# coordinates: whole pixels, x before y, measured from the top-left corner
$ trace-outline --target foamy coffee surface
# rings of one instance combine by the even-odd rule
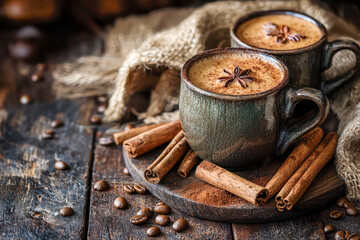
[[[261,48],[265,49],[276,50],[288,50],[301,48],[306,47],[315,43],[320,40],[322,36],[322,32],[319,27],[314,24],[303,19],[298,17],[287,15],[268,15],[251,19],[241,24],[238,28],[236,32],[238,38],[239,38],[244,42],[252,46]],[[280,26],[287,25],[290,29],[290,34],[297,33],[305,36],[305,38],[297,42],[287,40],[285,43],[276,43],[276,37],[272,36],[266,36],[263,26],[270,22]]]
[[[237,53],[225,53],[207,56],[193,63],[190,67],[188,75],[190,81],[197,86],[205,90],[222,94],[231,95],[250,95],[266,91],[275,87],[282,81],[284,74],[280,68],[271,64],[268,60],[262,58],[254,54],[242,53],[235,52]],[[256,80],[251,82],[247,82],[248,87],[244,88],[236,82],[232,82],[228,87],[224,87],[225,83],[217,80],[219,77],[230,76],[222,70],[227,69],[232,72],[237,65],[243,70],[246,69],[252,69],[249,75],[256,78]]]

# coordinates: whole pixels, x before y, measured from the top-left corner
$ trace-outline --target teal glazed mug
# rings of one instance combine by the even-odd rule
[[[271,10],[252,13],[244,16],[238,19],[230,30],[231,40],[231,47],[249,48],[256,50],[264,51],[282,59],[288,68],[290,75],[290,84],[299,87],[311,87],[321,89],[326,95],[338,87],[349,81],[358,69],[360,60],[360,48],[358,44],[349,40],[337,40],[330,42],[327,41],[328,34],[326,29],[323,24],[311,17],[302,13],[286,10]],[[355,54],[356,58],[355,65],[346,72],[341,74],[332,79],[324,80],[321,75],[323,71],[331,67],[332,58],[337,52],[342,50],[350,50]],[[293,17],[297,19],[293,24],[297,25],[292,29],[291,22],[282,21],[283,25],[279,24],[275,25],[264,24],[260,30],[260,22],[273,17],[275,18],[280,15],[284,15]],[[277,45],[270,47],[268,40],[277,41],[276,31],[283,26],[288,26],[287,35],[288,39],[284,38],[284,43],[280,40]],[[301,44],[301,42],[311,38],[313,34],[308,31],[314,26],[319,34],[318,40],[308,45],[296,48],[296,44]],[[250,27],[253,27],[257,38],[246,37],[246,31],[251,31]],[[278,48],[278,46],[285,45],[289,43],[295,43],[293,48],[285,49]],[[294,32],[295,27],[299,28],[303,28],[294,39]],[[301,26],[300,21],[306,21],[301,24],[310,24],[308,29]],[[274,28],[278,29],[269,29],[269,26]],[[284,34],[283,30],[280,34]]]
[[[179,108],[182,127],[189,144],[193,150],[200,158],[205,159],[225,168],[234,169],[240,169],[257,166],[273,153],[282,154],[300,137],[322,123],[327,116],[329,109],[328,100],[320,90],[309,88],[298,88],[288,86],[289,76],[288,69],[282,61],[271,55],[251,49],[230,48],[208,50],[194,56],[185,63],[181,71],[181,84]],[[265,91],[247,95],[228,95],[206,90],[197,86],[189,77],[189,71],[194,63],[210,56],[217,55],[227,57],[239,53],[268,62],[282,73],[281,78],[277,85]],[[319,111],[305,121],[293,124],[287,122],[292,117],[295,106],[303,100],[313,101],[317,106]]]

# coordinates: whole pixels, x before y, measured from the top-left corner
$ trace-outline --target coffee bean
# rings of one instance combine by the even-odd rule
[[[338,231],[334,234],[336,235],[334,236],[336,240],[345,240],[345,232],[343,231]]]
[[[348,209],[347,207],[345,211],[347,215],[354,216],[358,215],[358,211],[357,208],[353,207],[349,207]]]
[[[123,170],[123,173],[126,175],[131,175],[128,169],[128,168],[125,167]]]
[[[137,215],[133,216],[131,219],[130,217],[130,221],[132,224],[139,225],[143,224],[147,222],[149,218],[147,216],[141,215]]]
[[[187,220],[183,219],[179,219],[177,220],[176,220],[172,226],[172,229],[177,232],[179,232],[185,230],[187,228],[188,224]]]
[[[344,207],[344,203],[348,201],[346,198],[347,197],[342,197],[338,199],[336,203],[337,206],[340,207]]]
[[[121,197],[117,197],[114,201],[114,206],[119,209],[123,209],[127,208],[128,204],[125,198]]]
[[[99,180],[101,181],[97,181],[94,185],[94,190],[99,191],[103,191],[108,189],[109,187],[109,186],[108,182],[104,180]]]
[[[16,42],[12,42],[8,44],[8,50],[10,57],[14,59],[21,60],[30,59],[34,57],[36,53],[37,49],[37,48],[35,45],[28,42],[20,41]]]
[[[131,194],[135,192],[135,188],[131,185],[129,184],[125,184],[123,188],[124,188],[124,189],[127,193]]]
[[[63,121],[61,120],[53,120],[50,125],[51,125],[52,128],[58,128],[62,126],[63,126]]]
[[[46,66],[47,67],[45,63],[40,63],[36,64],[36,67],[37,71],[38,71],[42,72],[46,70]]]
[[[148,228],[146,232],[149,237],[154,237],[160,235],[161,232],[159,228],[155,226]]]
[[[134,126],[133,124],[127,124],[126,126],[125,124],[124,131],[127,131],[135,127]]]
[[[360,236],[359,236],[355,234],[352,234],[346,239],[351,240],[360,240]]]
[[[36,73],[32,74],[31,79],[33,82],[37,82],[41,81],[44,77],[42,73],[40,72],[34,72]]]
[[[140,184],[134,184],[134,188],[137,193],[142,194],[146,193],[147,189],[145,187]]]
[[[66,216],[70,216],[74,214],[74,212],[73,208],[69,207],[62,207],[64,208],[60,209],[59,213],[61,214],[59,215]]]
[[[105,104],[100,104],[97,108],[97,112],[100,113],[104,113],[107,107],[107,105]]]
[[[107,98],[106,96],[98,96],[97,99],[98,102],[102,103],[106,103],[108,99]]]
[[[91,115],[90,122],[93,124],[101,124],[102,122],[101,118],[99,116],[95,115],[93,115],[92,117]]]
[[[55,137],[55,131],[51,129],[49,129],[45,130],[42,134],[42,139],[51,139]]]
[[[100,139],[99,137],[98,143],[101,145],[105,146],[109,146],[114,144],[114,141],[112,137],[101,137]]]
[[[164,203],[160,202],[161,203],[157,203],[154,209],[155,212],[161,214],[169,214],[171,210],[171,208],[169,206]]]
[[[357,205],[353,202],[348,201],[346,202],[345,202],[343,206],[346,208],[354,207]]]
[[[326,225],[324,228],[324,231],[325,233],[332,232],[335,230],[333,225],[329,224],[330,225]]]
[[[338,219],[342,216],[342,212],[338,211],[340,210],[335,210],[331,212],[330,213],[330,217],[334,219]]]
[[[61,160],[57,160],[55,163],[55,168],[58,170],[65,170],[69,168],[68,164],[65,162]]]
[[[142,215],[148,217],[148,218],[152,216],[153,212],[150,208],[143,208],[137,212],[136,215]]]
[[[24,105],[26,105],[30,103],[31,101],[31,97],[27,94],[25,94],[21,96],[20,99],[20,103]]]
[[[158,215],[157,217],[156,215],[155,221],[158,225],[165,226],[169,224],[170,222],[170,218],[166,215]]]

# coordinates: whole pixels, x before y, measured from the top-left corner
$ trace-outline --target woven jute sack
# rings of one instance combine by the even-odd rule
[[[331,12],[309,1],[259,1],[241,2],[226,1],[210,3],[196,9],[191,8],[181,9],[169,9],[159,10],[144,16],[134,16],[118,19],[113,26],[108,29],[105,41],[105,53],[101,56],[91,56],[80,58],[76,62],[61,64],[54,73],[55,81],[54,87],[59,96],[75,97],[102,94],[107,94],[111,95],[108,108],[105,113],[105,119],[109,121],[118,120],[124,116],[130,96],[134,93],[146,89],[153,89],[148,110],[144,113],[137,113],[139,117],[147,122],[153,122],[170,120],[178,117],[177,113],[164,113],[155,117],[165,111],[169,111],[178,103],[179,71],[186,60],[201,51],[215,46],[221,41],[229,38],[229,29],[236,19],[242,15],[255,11],[274,9],[290,9],[303,12],[313,17],[323,23],[329,32],[329,40],[340,39],[350,39],[359,42],[360,34],[357,28],[349,24]],[[338,115],[340,122],[338,132],[340,136],[336,154],[336,167],[339,174],[346,182],[349,199],[360,200],[360,143],[360,74],[358,73],[353,80],[335,92],[330,96],[331,108]],[[325,72],[325,77],[331,77],[337,72],[343,72],[355,63],[355,57],[346,51],[342,51],[335,56],[331,69]]]

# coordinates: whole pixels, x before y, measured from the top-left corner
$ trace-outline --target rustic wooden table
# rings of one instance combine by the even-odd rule
[[[158,200],[149,193],[142,195],[127,195],[122,188],[123,184],[133,182],[133,178],[122,173],[124,166],[121,148],[116,146],[106,147],[97,144],[97,135],[113,125],[92,126],[89,122],[90,116],[96,112],[97,101],[93,98],[68,100],[55,98],[51,90],[52,79],[50,74],[55,64],[72,60],[80,56],[91,53],[99,41],[89,33],[79,33],[65,34],[61,31],[53,31],[52,37],[58,38],[59,45],[47,54],[45,60],[48,65],[44,82],[34,83],[28,77],[21,74],[34,71],[34,65],[23,65],[10,60],[4,47],[10,36],[10,31],[0,33],[1,48],[0,53],[1,64],[0,87],[0,239],[146,239],[146,228],[154,225],[153,219],[143,226],[132,225],[128,220],[140,207],[153,206]],[[360,216],[344,216],[339,220],[329,219],[329,212],[338,208],[333,204],[324,209],[315,211],[310,215],[290,220],[263,224],[235,224],[198,219],[174,209],[170,215],[171,221],[184,216],[189,222],[190,227],[185,232],[175,233],[170,226],[161,227],[162,234],[157,239],[319,239],[334,238],[334,233],[324,234],[323,227],[327,224],[333,224],[337,230],[347,230],[351,233],[360,234]],[[41,140],[41,132],[49,127],[52,119],[64,119],[64,126],[56,130],[56,139]],[[129,208],[124,211],[113,208],[113,200],[118,196],[125,196],[129,203]],[[104,192],[93,191],[92,186],[98,179],[106,179],[110,184],[110,189]],[[70,170],[62,171],[54,169],[54,162],[59,159],[66,161],[70,165]],[[57,212],[64,206],[74,207],[75,215],[68,217],[62,217]],[[20,95],[26,93],[34,99],[31,104],[22,106],[19,102]]]

